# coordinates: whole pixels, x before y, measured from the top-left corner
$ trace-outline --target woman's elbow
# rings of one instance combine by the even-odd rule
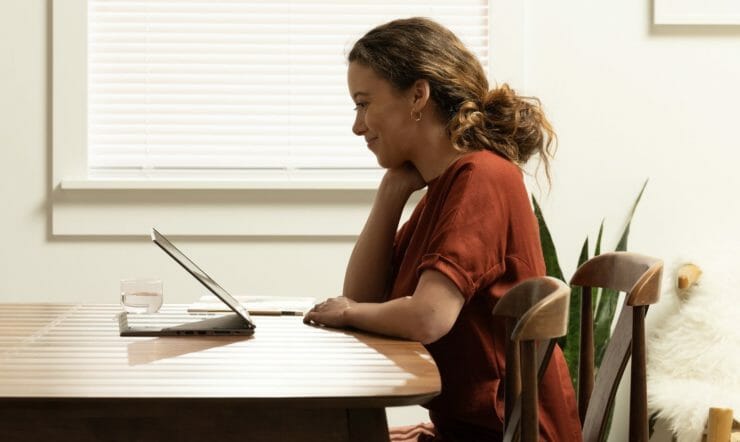
[[[413,339],[425,345],[433,343],[445,336],[452,328],[454,321],[450,321],[445,318],[435,318],[434,315],[424,315],[420,317],[416,325]]]

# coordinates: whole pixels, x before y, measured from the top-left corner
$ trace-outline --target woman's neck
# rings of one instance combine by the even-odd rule
[[[414,165],[427,183],[437,178],[456,160],[465,154],[454,148],[445,130],[432,130],[425,132],[431,136],[425,137],[424,138],[416,151],[416,155],[411,160]]]

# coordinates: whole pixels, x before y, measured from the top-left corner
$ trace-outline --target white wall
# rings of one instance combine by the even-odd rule
[[[606,218],[606,246],[614,246],[628,208],[645,178],[651,179],[633,224],[629,249],[662,257],[670,264],[679,256],[706,253],[719,244],[740,245],[734,226],[740,216],[740,202],[735,198],[740,184],[737,168],[739,142],[735,135],[740,93],[740,27],[658,28],[651,26],[651,1],[640,0],[612,2],[528,0],[524,18],[524,85],[512,85],[541,98],[561,138],[552,191],[541,199],[557,245],[566,275],[572,274],[583,237],[590,233],[593,239],[601,219]],[[119,278],[154,275],[165,279],[165,297],[168,302],[188,302],[203,291],[145,239],[57,238],[50,235],[50,122],[49,7],[46,0],[4,0],[0,5],[0,189],[2,246],[0,250],[0,301],[74,301],[115,302]],[[179,241],[225,286],[237,292],[310,295],[321,298],[340,292],[343,270],[352,245],[352,238],[225,238],[217,240],[202,238]]]
[[[593,239],[602,217],[606,218],[606,235],[615,244],[625,216],[644,179],[651,179],[634,220],[629,248],[665,258],[667,263],[681,253],[739,237],[733,228],[740,213],[740,203],[735,197],[740,184],[738,172],[737,104],[740,100],[740,27],[651,27],[651,1],[637,0],[614,2],[565,1],[553,2],[531,0],[526,11],[526,90],[542,98],[560,136],[560,148],[554,168],[556,175],[552,192],[544,204],[569,275],[573,270],[584,233],[591,232]]]
[[[567,278],[573,273],[584,236],[590,234],[592,248],[601,218],[605,218],[607,246],[615,247],[624,219],[644,179],[650,180],[633,222],[629,244],[630,250],[664,258],[669,274],[681,259],[695,259],[721,252],[736,260],[740,237],[737,227],[740,214],[738,161],[740,153],[737,131],[740,97],[740,27],[652,27],[651,0],[627,0],[607,2],[529,0],[525,14],[525,80],[527,92],[541,97],[559,133],[560,147],[554,167],[555,177],[552,192],[543,203]],[[627,440],[627,388],[621,388],[610,441]],[[665,315],[660,304],[647,315],[648,326]]]
[[[189,302],[203,291],[194,280],[185,274],[143,236],[135,238],[87,237],[53,237],[50,232],[51,89],[50,78],[50,1],[3,0],[0,4],[0,53],[2,57],[0,64],[0,152],[1,200],[3,209],[0,226],[4,236],[0,255],[3,271],[0,280],[0,301],[76,301],[117,302],[118,280],[125,277],[156,276],[165,280],[165,299],[170,302]],[[226,287],[236,292],[271,293],[279,295],[299,294],[322,298],[340,293],[343,270],[353,243],[353,237],[333,238],[190,238],[177,241]]]

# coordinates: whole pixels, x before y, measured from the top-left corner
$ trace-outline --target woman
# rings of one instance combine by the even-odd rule
[[[429,19],[415,18],[389,22],[370,31],[355,44],[349,55],[348,80],[350,94],[357,106],[353,132],[364,138],[385,172],[368,219],[352,253],[345,276],[343,296],[320,303],[305,316],[305,322],[335,327],[350,327],[419,341],[426,346],[439,368],[442,384],[441,394],[428,403],[435,441],[501,440],[502,433],[505,328],[490,316],[494,304],[507,290],[520,281],[546,273],[537,228],[519,166],[538,153],[549,174],[548,163],[553,132],[537,101],[520,98],[506,85],[490,91],[481,64],[450,31]],[[561,351],[557,349],[541,386],[540,433],[543,440],[573,441],[581,438],[572,385]],[[402,210],[411,193],[426,186],[427,191],[407,223],[397,231]]]

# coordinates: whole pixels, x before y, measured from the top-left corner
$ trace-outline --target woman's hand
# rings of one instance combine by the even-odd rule
[[[346,317],[346,313],[356,302],[344,296],[330,298],[323,302],[314,306],[312,309],[305,314],[303,322],[306,324],[313,324],[339,328],[346,327],[349,325]]]
[[[401,166],[396,168],[388,169],[383,178],[381,185],[390,185],[402,190],[410,194],[425,187],[426,183],[422,176],[412,163],[406,162]]]

